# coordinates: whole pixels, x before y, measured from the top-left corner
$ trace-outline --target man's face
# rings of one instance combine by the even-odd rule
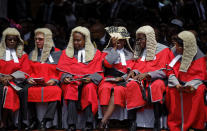
[[[5,40],[7,48],[12,49],[16,48],[17,43],[19,40],[17,36],[13,35],[7,35]]]
[[[96,24],[94,25],[90,28],[91,36],[93,40],[100,40],[105,34],[105,30],[103,25],[99,24]]]
[[[43,49],[44,43],[44,34],[42,33],[36,33],[35,38],[35,42],[37,46],[37,48],[42,49]]]
[[[137,35],[136,33],[136,39],[137,45],[138,43],[143,50],[146,46],[146,35],[142,33],[138,33]]]
[[[73,32],[73,42],[74,48],[75,50],[79,50],[85,47],[85,39],[84,35],[80,34],[82,33],[75,32],[74,34]]]
[[[183,52],[183,47],[181,45],[180,46],[178,42],[175,42],[176,53],[181,54],[182,56]]]

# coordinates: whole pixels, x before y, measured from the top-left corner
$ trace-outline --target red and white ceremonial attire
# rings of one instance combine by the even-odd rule
[[[43,78],[45,82],[50,81],[48,80],[53,80],[57,83],[59,83],[59,71],[56,70],[56,69],[60,55],[61,55],[61,51],[54,51],[58,49],[53,48],[47,61],[45,62],[40,62],[41,54],[39,57],[38,55],[37,61],[34,61],[30,60],[30,64],[31,68],[30,73],[30,78]],[[62,90],[57,84],[53,86],[46,86],[42,85],[38,86],[33,86],[29,87],[28,92],[28,102],[48,102],[57,101],[61,101]]]
[[[12,59],[8,61],[4,58],[6,58],[6,52],[3,59],[0,59],[0,76],[3,75],[10,75],[14,77],[14,80],[9,83],[11,83],[17,86],[16,83],[20,83],[24,81],[28,76],[27,73],[29,72],[30,68],[29,63],[28,56],[25,52],[21,57],[22,58],[18,58],[18,62],[14,62],[14,60],[12,56],[11,57]],[[20,105],[19,96],[18,98],[17,92],[14,88],[9,85],[8,86],[4,86],[4,95],[5,95],[3,103],[3,108],[13,110],[11,111],[15,111],[19,109]]]
[[[105,79],[101,82],[98,89],[98,93],[100,104],[101,105],[108,105],[110,100],[112,88],[114,92],[114,104],[124,108],[126,105],[126,87],[123,87],[127,84],[123,82],[113,83],[115,82],[108,82],[104,80],[108,78],[124,77],[124,75],[128,73],[129,69],[128,68],[132,62],[133,54],[124,48],[123,49],[118,52],[117,50],[116,51],[111,47],[104,50],[105,56],[104,61],[105,71],[104,76],[105,74]],[[119,52],[121,52],[124,54],[124,58],[121,58],[120,54]],[[124,59],[124,61],[120,60],[123,59]]]
[[[146,52],[144,51],[141,57],[135,61],[134,65],[130,68],[137,74],[142,73],[147,73],[151,76],[151,80],[146,82],[146,95],[150,94],[150,99],[152,103],[154,102],[158,102],[162,103],[163,98],[163,94],[165,91],[166,86],[165,85],[164,81],[162,79],[166,78],[165,70],[166,68],[166,64],[168,64],[169,59],[170,59],[168,55],[170,53],[170,49],[163,45],[158,43],[157,45],[156,52],[154,59],[155,60],[147,61],[145,60],[145,56]],[[136,81],[132,80],[127,85],[127,90],[126,92],[127,98],[126,97],[127,102],[127,108],[128,110],[138,108],[143,107],[147,105],[147,101],[144,100],[140,89],[140,83],[139,85]],[[150,90],[147,89],[150,88]]]
[[[62,78],[62,80],[66,77],[72,77],[73,79],[77,79],[82,78],[85,76],[87,76],[91,78],[92,80],[92,82],[83,85],[83,87],[81,97],[81,106],[83,111],[87,106],[92,105],[92,111],[94,115],[97,112],[98,108],[97,88],[97,86],[102,78],[103,74],[102,61],[103,57],[101,52],[98,50],[94,51],[96,52],[92,61],[90,61],[87,63],[78,62],[76,52],[73,58],[68,57],[64,50],[60,58],[60,60],[58,64],[57,69],[62,72],[61,80]],[[78,87],[81,83],[81,82],[77,80],[78,81],[73,81],[69,84],[63,84],[62,82],[61,86],[63,91],[63,95],[65,100],[71,100],[78,101]]]
[[[205,81],[206,65],[205,58],[202,52],[198,49],[196,54],[191,63],[190,66],[186,72],[179,71],[181,63],[181,58],[176,61],[171,67],[172,67],[173,71],[169,76],[168,87],[169,87],[166,92],[166,105],[168,109],[168,114],[167,123],[170,130],[175,131],[186,131],[190,128],[200,129],[204,129],[204,124],[206,121],[206,115],[204,101],[204,94],[205,86],[203,83],[204,79]],[[191,93],[187,93],[182,91],[178,91],[175,87],[177,84],[181,84],[183,86],[191,85],[192,86],[196,89],[195,91]],[[179,54],[176,54],[175,49],[172,49],[173,53],[171,53],[171,56],[174,61],[176,56],[177,58]]]

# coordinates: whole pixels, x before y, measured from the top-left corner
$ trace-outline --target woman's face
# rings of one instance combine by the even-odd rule
[[[117,46],[117,49],[122,49],[126,43],[126,40],[124,39],[120,39],[116,41],[118,42],[114,43],[117,44],[112,46]]]
[[[37,48],[42,49],[43,49],[44,43],[44,34],[43,33],[39,33],[39,32],[35,34],[35,42],[37,46]]]
[[[18,36],[14,35],[7,35],[5,40],[7,48],[12,49],[16,48],[17,44],[18,40],[19,42]]]
[[[144,49],[146,46],[146,35],[142,33],[138,33],[137,35],[136,33],[136,43],[139,44],[142,49]]]
[[[74,34],[73,32],[73,45],[75,50],[80,50],[85,47],[85,39],[84,35],[80,34],[82,33],[75,32]]]

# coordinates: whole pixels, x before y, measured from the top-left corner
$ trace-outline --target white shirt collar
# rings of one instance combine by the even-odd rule
[[[84,48],[80,50],[78,50],[78,62],[81,63],[79,62],[85,63],[85,49]],[[82,56],[82,57],[81,58],[81,56]]]
[[[116,63],[119,63],[121,60],[122,65],[126,66],[127,64],[126,65],[126,60],[124,52],[124,48],[121,49],[116,51],[119,53],[120,56],[120,60],[119,58]]]
[[[15,49],[12,49],[6,48],[6,59],[4,60],[9,61],[13,59],[14,63],[19,63],[18,57],[17,57]]]

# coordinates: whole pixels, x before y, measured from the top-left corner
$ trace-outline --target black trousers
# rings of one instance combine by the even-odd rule
[[[28,95],[27,91],[28,89],[25,85],[24,87],[24,83],[20,83],[22,84],[16,84],[20,87],[22,87],[22,90],[18,91],[17,93],[19,97],[20,103],[19,115],[18,120],[18,129],[20,129],[22,125],[20,124],[22,124],[22,120],[26,120],[27,118],[27,110],[24,108],[27,108],[27,93]],[[4,86],[1,82],[0,85],[0,120],[2,120],[2,116],[3,106],[5,98],[4,90]]]
[[[128,119],[131,121],[135,121],[136,119],[136,117],[137,109],[132,109],[128,111]]]
[[[155,102],[154,104],[153,102],[154,116],[155,119],[154,124],[154,128],[156,128],[160,130],[160,119],[162,112],[162,106],[159,102]]]
[[[4,89],[4,85],[0,83],[0,120],[2,120],[2,116],[3,104],[3,100],[4,98],[3,93]]]
[[[71,100],[69,100],[68,103],[68,118],[67,116],[68,125],[75,125],[77,122],[78,113],[77,112],[77,101]],[[91,105],[89,106],[84,109],[86,121],[86,123],[92,123],[93,121],[93,116],[92,109]]]
[[[19,116],[19,120],[22,120],[20,121],[28,119],[27,118],[27,116],[28,112],[27,114],[28,104],[28,88],[32,85],[24,85],[26,86],[21,86],[23,87],[22,90],[21,89],[18,93],[18,95],[20,99],[20,103]]]
[[[33,85],[27,84],[26,84],[22,90],[18,92],[18,94],[20,98],[20,103],[19,120],[20,124],[22,120],[26,120],[29,117],[29,120],[32,121],[37,120],[36,109],[36,104],[32,102],[29,102],[28,104],[28,88],[32,86]],[[52,120],[54,119],[55,111],[56,111],[58,102],[56,101],[52,102],[48,102],[48,105],[46,113],[44,115],[43,119],[46,120]],[[29,116],[28,117],[27,116],[28,112],[30,112]]]
[[[46,111],[43,118],[44,121],[49,121],[54,119],[54,117],[57,107],[57,103],[59,102],[55,101],[53,102],[48,102],[47,110]],[[30,113],[29,118],[30,122],[31,121],[37,120],[36,105],[37,104],[33,102],[29,102],[28,105],[29,105],[29,109],[28,107]]]

